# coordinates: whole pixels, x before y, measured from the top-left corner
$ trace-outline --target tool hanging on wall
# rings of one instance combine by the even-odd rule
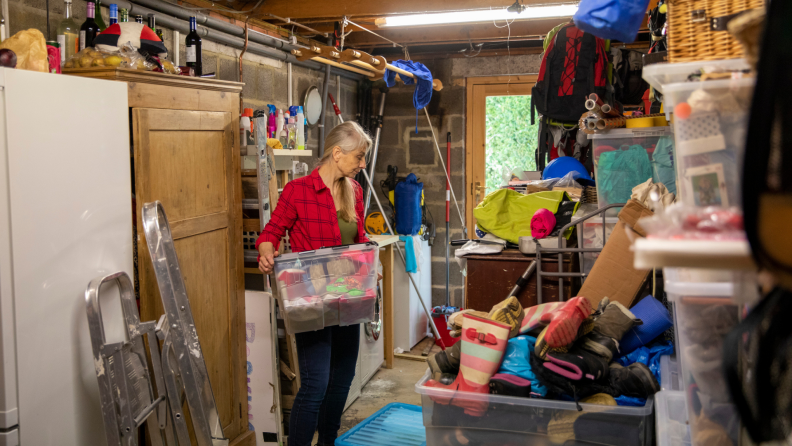
[[[447,132],[447,155],[446,159],[447,163],[446,165],[448,177],[446,187],[446,210],[445,214],[446,228],[446,250],[445,254],[446,272],[446,306],[450,306],[450,264],[449,262],[450,254],[450,179],[451,171],[450,173],[451,157],[451,132]]]
[[[228,446],[228,441],[224,435],[201,346],[198,337],[168,220],[161,203],[156,201],[142,205],[142,218],[146,240],[165,313],[158,323],[160,330],[158,334],[164,342],[162,356],[163,374],[179,441],[183,445],[190,444],[190,438],[183,435],[187,433],[186,417],[182,412],[181,395],[185,396],[197,446]]]
[[[370,166],[369,171],[369,177],[373,179],[375,175],[375,169],[379,147],[383,123],[384,109],[386,96],[390,89],[384,84],[384,82],[379,81],[380,99],[378,115],[374,117],[374,121],[373,123],[376,127],[374,142],[371,158],[369,161]],[[365,196],[364,209],[368,210],[370,203],[370,198],[373,191],[369,188],[365,187]]]

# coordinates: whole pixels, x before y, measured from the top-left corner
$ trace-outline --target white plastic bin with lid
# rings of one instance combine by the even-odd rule
[[[662,94],[665,94],[664,88],[667,84],[687,82],[691,76],[703,72],[711,73],[749,70],[750,68],[746,60],[742,58],[733,59],[706,61],[700,61],[684,63],[660,63],[647,65],[643,67],[642,76],[653,88]]]
[[[566,445],[587,444],[622,446],[651,446],[655,444],[654,425],[654,400],[651,396],[643,407],[613,406],[580,403],[580,412],[574,402],[451,391],[424,386],[430,375],[428,371],[415,387],[417,393],[421,394],[423,419],[426,430],[426,446],[446,446],[463,444],[481,446],[526,445]],[[454,404],[441,404],[434,401],[452,398],[459,402],[485,402],[487,406],[486,413],[479,417],[467,415],[462,408]]]
[[[691,446],[690,426],[688,425],[687,408],[686,404],[685,393],[681,391],[675,391],[663,390],[655,395],[655,408],[656,424],[657,446]]]
[[[744,155],[749,114],[755,81],[754,77],[712,81],[679,83],[664,85],[664,102],[667,109],[674,110],[674,126],[678,195],[685,204],[696,206],[741,206],[741,168]]]
[[[600,207],[615,203],[626,203],[630,198],[633,188],[651,178],[655,183],[664,183],[671,193],[676,193],[676,173],[674,165],[674,143],[673,134],[670,127],[648,127],[650,128],[614,129],[607,132],[587,135],[592,141],[592,148],[598,203]],[[619,209],[610,209],[607,215],[616,216]]]
[[[280,306],[283,311],[287,333],[292,334],[317,330],[334,325],[350,325],[374,321],[377,280],[377,269],[379,249],[375,242],[365,244],[347,245],[297,253],[285,254],[275,258],[274,272]]]
[[[683,389],[686,393],[688,415],[692,438],[719,438],[721,443],[699,443],[703,444],[738,444],[740,426],[736,409],[730,400],[727,384],[722,371],[723,341],[727,333],[739,322],[741,307],[734,300],[735,290],[741,288],[733,283],[727,282],[699,283],[670,281],[666,278],[665,289],[670,301],[674,303],[675,327],[677,338],[677,353],[681,364]],[[693,440],[693,445],[700,444]]]
[[[661,381],[660,383],[662,391],[678,391],[682,390],[682,386],[680,372],[680,365],[677,358],[673,358],[669,355],[665,355],[660,358],[660,375]]]

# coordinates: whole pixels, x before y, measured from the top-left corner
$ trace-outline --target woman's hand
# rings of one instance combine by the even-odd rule
[[[259,269],[265,274],[269,274],[273,272],[274,264],[274,258],[280,255],[275,249],[271,242],[264,242],[259,245],[258,249],[260,257],[259,264]]]

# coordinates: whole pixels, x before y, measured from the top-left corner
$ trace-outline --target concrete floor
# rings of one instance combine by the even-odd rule
[[[397,402],[421,406],[421,399],[419,394],[415,392],[414,387],[424,374],[427,368],[427,362],[396,358],[392,369],[381,368],[363,388],[360,396],[345,412],[342,417],[339,436],[370,416],[389,403]]]

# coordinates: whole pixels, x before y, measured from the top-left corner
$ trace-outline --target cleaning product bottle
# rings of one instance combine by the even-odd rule
[[[249,134],[251,130],[251,123],[252,109],[246,108],[240,118],[239,123],[239,132],[240,152],[240,156],[243,156],[247,155],[247,150],[248,140]]]
[[[278,111],[276,122],[276,137],[280,139],[281,133],[284,127],[285,124],[284,111],[280,109]]]
[[[288,135],[288,150],[297,150],[297,136],[296,117],[290,117],[287,125]]]
[[[305,150],[305,120],[303,111],[301,106],[298,106],[296,122],[296,129],[297,137],[296,135],[297,147],[298,150]]]
[[[267,132],[267,138],[276,138],[275,134],[277,126],[276,122],[276,118],[277,114],[276,107],[272,104],[268,104],[267,106],[269,110]]]
[[[279,122],[278,138],[283,148],[284,149],[288,149],[289,134],[288,129],[286,125]],[[280,115],[278,120],[284,120],[288,123],[288,113],[285,113],[285,115]]]

